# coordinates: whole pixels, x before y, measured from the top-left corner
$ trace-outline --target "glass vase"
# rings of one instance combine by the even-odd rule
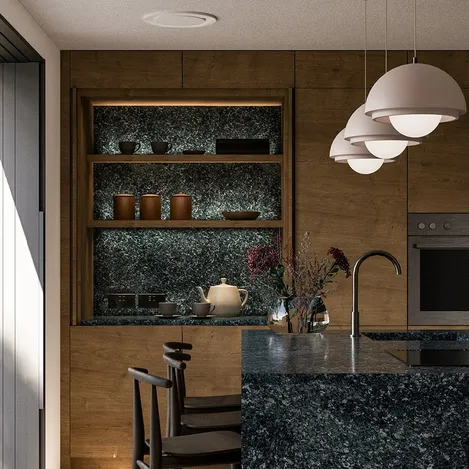
[[[279,334],[286,333],[290,333],[289,303],[289,297],[278,297],[275,301],[273,305],[270,309],[267,316],[267,323],[270,329]]]
[[[319,333],[325,330],[329,324],[329,315],[326,307],[321,297],[317,296],[313,297],[294,297],[291,302],[292,309],[290,311],[290,326],[291,332],[298,334]]]

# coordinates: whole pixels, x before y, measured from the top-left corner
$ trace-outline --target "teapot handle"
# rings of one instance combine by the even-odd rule
[[[249,295],[248,291],[244,289],[238,289],[239,292],[244,294],[245,296],[243,301],[241,305],[241,309],[243,309],[245,306],[248,299]]]

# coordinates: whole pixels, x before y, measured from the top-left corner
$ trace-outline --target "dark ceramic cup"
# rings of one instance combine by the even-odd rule
[[[210,314],[214,311],[215,307],[215,305],[211,305],[211,303],[193,303],[193,305],[192,310],[194,315],[201,316],[206,316]]]
[[[171,147],[171,146],[168,142],[160,141],[153,141],[155,142],[151,142],[151,144],[152,150],[154,154],[165,154]]]
[[[139,150],[140,148],[140,143],[127,141],[129,142],[119,142],[119,148],[122,154],[132,154]]]

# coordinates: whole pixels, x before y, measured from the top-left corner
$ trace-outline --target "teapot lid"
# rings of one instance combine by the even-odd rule
[[[213,288],[225,288],[227,287],[232,288],[230,287],[238,288],[231,285],[227,284],[227,278],[221,278],[221,283],[218,285],[213,286]]]

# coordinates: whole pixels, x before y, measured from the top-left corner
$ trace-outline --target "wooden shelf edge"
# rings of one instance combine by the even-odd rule
[[[86,156],[89,163],[190,163],[188,164],[214,163],[282,163],[283,159],[283,155],[217,155],[210,154],[206,155],[156,155],[152,154],[144,155],[137,154],[133,155],[123,155],[119,154],[97,155],[91,154]]]
[[[259,228],[282,228],[283,225],[281,220],[157,220],[153,221],[139,220],[93,220],[88,223],[88,228],[126,229],[137,229],[135,228],[152,229],[203,228],[248,228],[252,229]]]

